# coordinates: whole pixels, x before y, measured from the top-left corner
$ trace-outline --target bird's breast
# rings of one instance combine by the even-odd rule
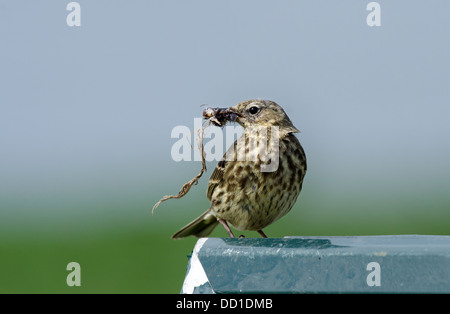
[[[211,198],[212,208],[217,217],[227,221],[239,230],[260,230],[286,214],[293,206],[300,192],[304,175],[306,171],[306,158],[298,139],[291,133],[289,136],[280,140],[278,144],[278,154],[277,159],[263,157],[260,153],[262,144],[251,146],[251,139],[241,147],[237,146],[236,156],[241,152],[245,152],[251,157],[243,160],[228,160],[226,164],[221,182],[216,186]],[[270,165],[277,165],[273,171],[266,171]],[[273,150],[269,143],[268,148]]]

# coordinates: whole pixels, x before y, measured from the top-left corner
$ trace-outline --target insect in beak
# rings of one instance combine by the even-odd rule
[[[236,122],[237,120],[240,116],[240,114],[230,108],[211,108],[207,107],[203,112],[203,118],[208,119],[216,126],[222,127],[223,126],[229,121],[230,122]]]

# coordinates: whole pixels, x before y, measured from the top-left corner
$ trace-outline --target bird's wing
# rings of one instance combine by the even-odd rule
[[[237,140],[228,150],[219,162],[211,176],[208,186],[207,191],[207,197],[210,201],[215,188],[223,181],[226,168],[231,166],[236,161],[237,157]],[[231,160],[229,156],[233,156]]]
[[[223,157],[222,159],[217,165],[214,171],[211,176],[208,186],[207,191],[207,197],[210,201],[214,190],[218,184],[222,181],[224,175],[225,169],[227,162]]]

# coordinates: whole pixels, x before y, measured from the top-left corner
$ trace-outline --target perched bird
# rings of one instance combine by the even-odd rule
[[[258,231],[263,237],[267,237],[262,229],[288,213],[296,201],[302,187],[302,183],[307,169],[305,153],[300,143],[294,134],[300,131],[294,126],[282,107],[272,101],[264,100],[246,100],[230,108],[208,108],[202,114],[217,126],[224,126],[228,121],[239,123],[244,129],[242,136],[230,147],[216,167],[210,178],[207,190],[207,196],[211,203],[211,207],[199,217],[174,234],[172,238],[176,239],[192,235],[199,237],[207,237],[219,223],[223,225],[230,237],[234,237],[228,223],[238,230],[249,230]]]

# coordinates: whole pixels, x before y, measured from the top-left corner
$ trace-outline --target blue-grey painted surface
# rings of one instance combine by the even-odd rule
[[[199,286],[190,288],[190,293],[450,293],[450,236],[401,235],[393,236],[320,237],[295,237],[260,239],[256,238],[233,239],[229,238],[213,238],[205,239],[193,250],[197,261],[202,265],[196,265],[196,269],[202,268],[208,280]]]

